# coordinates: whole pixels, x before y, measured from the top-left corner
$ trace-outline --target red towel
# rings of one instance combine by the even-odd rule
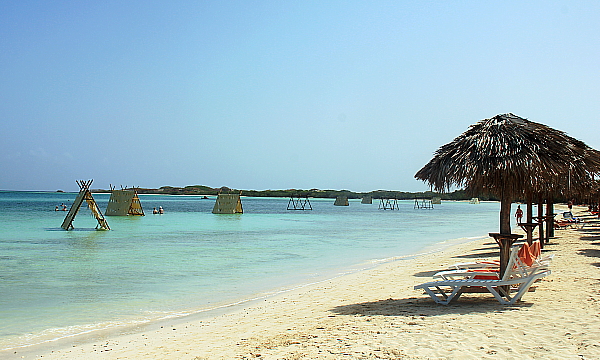
[[[537,240],[533,242],[530,248],[531,255],[535,258],[539,258],[541,255],[541,248],[539,240]]]
[[[472,270],[468,270],[468,272],[482,272],[491,273],[491,275],[477,275],[473,278],[476,279],[495,280],[499,279],[499,272],[498,270],[490,269],[470,269]]]
[[[483,260],[481,261],[477,261],[478,264],[482,264],[494,266],[498,266],[500,265],[500,261],[498,260]]]
[[[524,243],[520,250],[519,249],[518,255],[521,260],[525,265],[529,266],[533,265],[535,259],[532,255],[529,244],[528,243]]]

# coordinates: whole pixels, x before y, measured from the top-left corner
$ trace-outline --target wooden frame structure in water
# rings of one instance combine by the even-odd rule
[[[307,195],[305,196],[299,196],[301,195],[296,196],[292,195],[289,200],[287,207],[287,210],[313,210],[311,204]]]
[[[434,209],[433,201],[430,199],[415,199],[414,205],[414,209]]]
[[[98,223],[95,229],[106,230],[111,230],[105,218],[94,199],[90,190],[93,179],[85,181],[83,180],[76,180],[76,183],[80,186],[80,191],[73,203],[61,226],[65,230],[71,230],[75,227],[72,224],[84,200],[86,201],[88,206]]]
[[[382,198],[381,197],[380,202],[378,209],[387,210],[399,210],[398,198]]]
[[[126,216],[130,215],[143,216],[145,215],[138,196],[136,188],[121,188],[121,190],[116,190],[111,184],[111,195],[105,213],[106,216]]]

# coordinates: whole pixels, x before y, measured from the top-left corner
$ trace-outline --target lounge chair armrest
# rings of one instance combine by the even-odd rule
[[[462,270],[454,270],[442,271],[435,274],[433,276],[434,279],[440,278],[444,280],[463,279],[472,279],[478,276],[493,277],[494,279],[498,279],[498,272],[490,271],[481,271],[473,270],[469,269],[469,270],[464,269]]]

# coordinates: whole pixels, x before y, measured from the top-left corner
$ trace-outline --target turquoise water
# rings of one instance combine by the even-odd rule
[[[92,330],[148,321],[217,307],[370,266],[375,263],[421,252],[426,248],[451,240],[475,238],[497,231],[499,203],[470,204],[463,202],[444,202],[432,210],[414,210],[412,201],[400,201],[400,211],[378,210],[376,199],[372,205],[361,204],[359,200],[351,200],[348,207],[333,206],[333,199],[311,199],[313,211],[286,211],[288,199],[266,198],[242,198],[245,214],[217,215],[211,213],[215,197],[139,195],[146,217],[107,217],[111,231],[95,231],[96,221],[84,206],[74,221],[75,230],[65,231],[59,228],[67,212],[53,210],[63,202],[70,207],[76,193],[0,192],[0,350],[39,343]],[[95,199],[104,211],[108,202],[109,194],[94,194]],[[160,205],[166,210],[164,215],[153,215],[151,209]]]

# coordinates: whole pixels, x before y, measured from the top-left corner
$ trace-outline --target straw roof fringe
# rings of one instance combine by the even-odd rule
[[[506,193],[518,196],[530,188],[537,192],[554,193],[566,190],[568,179],[572,188],[593,184],[593,175],[600,173],[600,153],[579,140],[572,138],[563,132],[509,113],[495,116],[472,125],[468,130],[436,151],[432,160],[416,173],[415,178],[425,181],[437,191],[447,191],[453,185],[463,187],[472,192],[499,195]]]

